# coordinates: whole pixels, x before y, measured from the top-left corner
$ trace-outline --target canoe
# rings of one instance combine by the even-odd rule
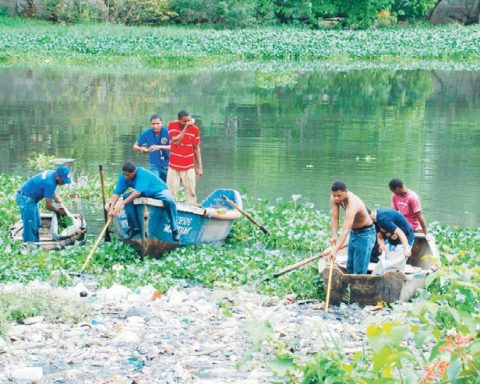
[[[136,214],[142,227],[139,234],[130,239],[125,239],[129,228],[125,211],[114,217],[114,225],[122,240],[129,244],[142,256],[158,257],[165,252],[181,246],[187,246],[205,243],[221,246],[232,229],[233,221],[241,217],[240,213],[223,200],[222,194],[242,208],[243,207],[241,197],[238,191],[230,189],[218,189],[211,194],[198,206],[191,206],[177,202],[177,220],[180,242],[173,242],[172,233],[168,216],[161,200],[141,197],[134,200]]]
[[[344,255],[339,254],[333,270],[330,297],[330,301],[334,306],[343,303],[349,304],[354,302],[363,305],[375,305],[382,301],[388,303],[398,301],[407,301],[420,289],[424,287],[427,276],[437,268],[439,261],[438,251],[434,241],[426,239],[423,234],[416,234],[415,240],[412,250],[412,256],[409,258],[404,272],[396,271],[388,271],[382,275],[370,275],[377,263],[369,263],[369,274],[365,275],[351,274],[346,274],[346,263],[347,249],[342,250]],[[319,271],[323,279],[325,290],[327,289],[329,268],[325,260],[320,260],[319,265]]]
[[[40,213],[41,221],[39,232],[40,241],[33,244],[37,245],[46,250],[54,250],[61,249],[67,246],[72,245],[77,242],[83,243],[86,237],[87,227],[84,217],[78,214],[73,214],[73,216],[81,222],[81,227],[79,231],[73,235],[55,240],[52,237],[50,229],[53,215],[50,213]],[[21,220],[11,226],[10,229],[11,239],[18,241],[23,241],[22,235],[23,231],[23,223]]]

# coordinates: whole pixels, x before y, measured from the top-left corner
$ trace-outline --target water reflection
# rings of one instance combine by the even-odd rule
[[[253,195],[273,199],[280,196],[288,199],[294,193],[300,193],[322,209],[328,210],[328,188],[332,180],[341,178],[371,206],[389,206],[388,181],[393,177],[400,177],[422,196],[427,219],[469,226],[480,224],[480,204],[477,181],[480,174],[480,72],[400,71],[370,70],[345,72],[267,73],[244,71],[173,73],[154,73],[134,75],[76,73],[57,70],[34,70],[0,69],[0,166],[2,171],[26,174],[27,159],[32,152],[48,153],[60,157],[76,158],[75,168],[96,174],[98,164],[104,163],[106,173],[116,172],[123,161],[128,158],[146,165],[147,158],[132,152],[131,147],[141,129],[148,125],[148,116],[158,111],[167,121],[174,118],[179,109],[185,108],[195,115],[201,127],[205,175],[199,186],[199,195],[204,198],[213,188],[230,186]]]

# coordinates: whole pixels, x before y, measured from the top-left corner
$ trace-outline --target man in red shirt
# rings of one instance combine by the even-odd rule
[[[426,236],[427,234],[427,226],[422,214],[421,202],[418,196],[415,192],[410,190],[405,187],[402,180],[398,179],[392,179],[389,183],[389,187],[392,193],[392,208],[403,214],[411,226],[414,231],[423,231]]]
[[[202,162],[200,147],[200,129],[195,125],[195,121],[187,111],[183,110],[178,113],[178,119],[168,124],[168,130],[171,148],[170,153],[169,168],[167,176],[167,184],[170,191],[176,199],[180,184],[184,187],[188,204],[193,205],[197,205],[195,192],[196,180],[203,175]]]

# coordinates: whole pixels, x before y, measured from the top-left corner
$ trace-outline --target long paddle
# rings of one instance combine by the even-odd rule
[[[261,282],[266,282],[285,274],[293,270],[309,263],[316,260],[320,258],[324,255],[321,253],[311,257],[298,262],[287,267],[278,272],[274,273],[272,277],[268,276],[262,279]]]
[[[325,305],[325,312],[328,312],[330,298],[331,286],[333,269],[334,261],[332,257],[330,260],[330,262],[329,273],[327,291]]]
[[[253,217],[246,212],[242,210],[239,206],[229,199],[224,195],[222,195],[222,198],[230,205],[243,215],[250,221],[254,224],[267,235],[270,235],[270,231],[262,225],[257,222]]]
[[[105,223],[107,223],[108,219],[108,214],[105,208],[106,202],[105,191],[103,173],[103,166],[99,165],[100,180],[101,186],[101,191],[103,204],[104,218]],[[106,228],[104,240],[106,242],[110,242],[111,240],[111,236],[108,227]]]
[[[87,266],[91,259],[100,241],[100,240],[105,233],[108,227],[111,222],[113,217],[109,217],[106,223],[102,229],[96,240],[87,257],[83,265],[82,264],[81,272],[83,272]]]

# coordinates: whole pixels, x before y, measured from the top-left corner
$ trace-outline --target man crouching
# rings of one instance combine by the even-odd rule
[[[124,208],[126,213],[129,226],[126,239],[130,239],[140,233],[140,224],[136,214],[133,202],[137,197],[144,197],[157,199],[162,201],[169,217],[172,231],[172,236],[174,241],[179,241],[179,236],[176,217],[177,213],[176,205],[172,195],[169,191],[166,184],[162,180],[147,169],[137,166],[132,161],[128,161],[122,166],[122,171],[119,175],[114,193],[109,204],[109,216],[117,216]],[[119,200],[120,195],[130,188],[134,190],[123,195],[123,200]]]

